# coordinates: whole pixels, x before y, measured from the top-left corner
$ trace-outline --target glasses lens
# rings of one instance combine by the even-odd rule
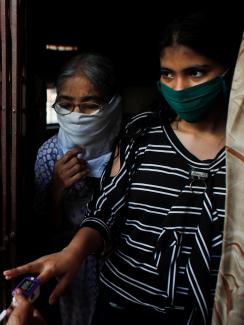
[[[96,112],[101,109],[101,105],[97,104],[99,103],[93,103],[88,102],[84,103],[81,103],[79,106],[80,112],[86,114],[92,114]]]
[[[55,110],[57,114],[64,115],[70,114],[72,111],[72,107],[68,106],[70,105],[66,106],[68,105],[64,106],[64,105],[57,102],[57,103],[54,104],[53,107]]]

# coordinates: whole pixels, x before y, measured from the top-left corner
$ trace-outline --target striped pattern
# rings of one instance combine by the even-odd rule
[[[150,307],[164,314],[171,310],[178,310],[187,324],[198,319],[205,325],[210,319],[213,299],[220,260],[224,217],[225,183],[225,153],[223,149],[214,160],[200,161],[186,150],[179,141],[169,126],[164,126],[154,122],[154,113],[142,113],[135,117],[129,124],[126,132],[130,135],[133,129],[134,138],[126,137],[121,143],[122,166],[119,174],[113,178],[107,177],[106,172],[102,179],[100,192],[89,205],[86,216],[81,226],[91,226],[97,229],[108,239],[115,241],[115,250],[106,260],[105,265],[100,277],[103,284],[110,289],[115,300],[124,303],[134,303]],[[199,171],[207,173],[208,177],[205,181],[190,178],[190,173],[193,169]],[[151,127],[143,127],[146,121],[150,123]]]

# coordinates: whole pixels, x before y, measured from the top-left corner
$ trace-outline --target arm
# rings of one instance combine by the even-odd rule
[[[138,149],[141,144],[148,129],[152,125],[158,125],[158,115],[156,120],[154,112],[144,112],[146,113],[141,113],[131,119],[125,128],[122,132],[116,147],[104,172],[100,182],[100,187],[95,188],[95,192],[93,195],[93,199],[89,202],[85,217],[81,224],[81,227],[91,227],[98,230],[102,235],[108,247],[115,246],[120,236],[121,228],[125,222],[125,218],[127,214],[128,192],[133,175],[135,172],[141,156]]]
[[[84,227],[77,232],[70,244],[61,251],[60,252],[44,256],[34,261],[10,270],[6,270],[3,274],[7,280],[11,279],[23,274],[30,273],[35,273],[39,274],[38,278],[41,284],[46,282],[52,278],[57,278],[58,283],[52,292],[49,298],[49,303],[51,304],[55,303],[58,298],[64,291],[71,281],[77,272],[82,262],[86,256],[102,248],[103,242],[102,236],[94,229],[88,227]]]
[[[54,167],[52,180],[50,188],[50,196],[52,212],[53,217],[54,221],[54,226],[58,227],[61,221],[60,218],[62,214],[62,203],[65,191],[67,189],[74,185],[78,181],[82,178],[89,175],[89,170],[86,161],[78,158],[77,155],[81,152],[81,148],[76,147],[66,153],[63,157],[56,161]]]
[[[82,177],[88,174],[86,162],[77,158],[77,154],[81,152],[81,148],[77,147],[67,152],[61,159],[59,153],[59,149],[57,141],[57,137],[54,136],[46,141],[39,149],[37,155],[35,165],[35,196],[33,204],[33,208],[34,216],[37,221],[40,228],[39,235],[34,238],[38,244],[38,238],[41,239],[40,234],[45,231],[46,235],[46,240],[41,247],[37,245],[40,256],[52,252],[51,246],[58,244],[54,240],[54,236],[63,224],[66,211],[63,209],[67,196],[65,196],[66,189],[70,187]],[[58,250],[62,248],[64,244],[60,241]],[[66,229],[67,223],[62,229]],[[70,231],[71,227],[66,230]],[[72,237],[70,232],[70,239]],[[68,242],[66,240],[65,246]]]
[[[63,292],[74,276],[77,272],[82,262],[87,255],[103,250],[104,239],[108,241],[111,229],[116,222],[120,226],[118,215],[120,211],[126,204],[126,199],[121,200],[121,204],[119,210],[117,207],[118,199],[124,197],[124,192],[128,184],[128,175],[127,171],[132,169],[131,168],[134,157],[135,150],[132,150],[135,142],[129,138],[125,143],[119,146],[119,154],[116,159],[116,153],[112,158],[105,173],[104,179],[101,180],[101,186],[98,190],[98,194],[94,195],[87,210],[87,216],[80,226],[82,226],[68,246],[63,251],[53,254],[44,256],[30,263],[11,270],[4,271],[4,275],[6,279],[10,279],[26,273],[38,273],[40,282],[45,283],[50,279],[56,277],[59,281],[50,296],[49,302],[53,304]],[[128,155],[133,158],[128,160]],[[127,158],[127,164],[124,162]],[[113,177],[109,176],[116,175]]]

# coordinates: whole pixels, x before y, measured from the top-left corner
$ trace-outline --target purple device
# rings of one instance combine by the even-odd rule
[[[21,280],[21,281],[15,288],[12,292],[13,298],[13,303],[15,303],[14,293],[17,288],[20,288],[22,291],[23,296],[24,296],[31,302],[35,301],[39,295],[40,293],[40,283],[38,279],[34,277],[25,277],[25,278]]]

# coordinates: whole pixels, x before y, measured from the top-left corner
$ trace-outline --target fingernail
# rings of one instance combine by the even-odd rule
[[[54,304],[54,297],[50,297],[49,299],[49,303],[50,305]]]

